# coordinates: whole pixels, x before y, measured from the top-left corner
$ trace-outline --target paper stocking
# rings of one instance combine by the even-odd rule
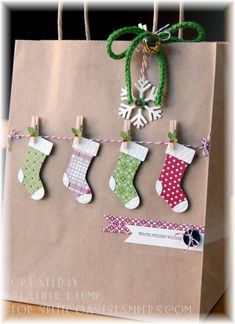
[[[115,192],[117,196],[127,209],[132,209],[138,207],[140,200],[137,192],[133,184],[133,181],[137,170],[141,162],[144,161],[148,152],[148,148],[133,142],[128,142],[128,148],[126,149],[121,146],[119,159],[117,165],[117,166],[113,172],[109,182],[110,189]]]
[[[92,193],[91,189],[86,180],[86,174],[88,170],[90,164],[93,157],[97,155],[100,144],[88,139],[82,137],[78,144],[73,143],[73,152],[67,169],[63,176],[63,181],[64,185],[74,192],[76,200],[80,203],[85,204],[90,202],[92,198]]]
[[[173,211],[177,213],[181,213],[187,210],[188,206],[188,200],[181,186],[181,182],[184,174],[188,165],[192,162],[195,152],[194,150],[183,145],[179,144],[175,144],[175,148],[171,149],[169,144],[166,150],[166,157],[164,165],[159,179],[156,183],[156,190],[159,195],[169,204]]]
[[[24,185],[26,189],[30,194],[32,199],[36,200],[40,200],[44,196],[45,192],[42,182],[40,178],[40,172],[43,164],[47,156],[50,154],[53,144],[49,141],[39,136],[34,138],[31,138],[28,144],[29,148],[26,162],[24,164],[18,173],[18,180]]]

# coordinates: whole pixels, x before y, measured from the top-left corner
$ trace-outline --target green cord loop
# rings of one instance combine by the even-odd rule
[[[205,40],[205,32],[202,26],[197,23],[189,21],[187,22],[176,23],[163,31],[159,34],[160,38],[161,38],[166,31],[170,33],[170,38],[165,40],[163,38],[161,41],[166,43],[173,42],[200,42]],[[188,29],[192,29],[196,31],[197,32],[197,36],[194,39],[190,40],[186,40],[182,38],[179,38],[173,35],[175,33],[181,28]]]
[[[106,48],[107,52],[111,58],[116,59],[121,59],[125,57],[125,80],[127,92],[127,99],[129,105],[133,102],[132,90],[131,71],[130,72],[131,61],[133,54],[138,45],[148,36],[152,35],[152,33],[135,26],[125,27],[113,32],[107,39]],[[202,42],[205,38],[205,32],[202,26],[194,22],[183,22],[175,24],[165,29],[158,34],[161,43],[180,42]],[[157,60],[159,64],[159,69],[160,73],[158,90],[155,97],[154,102],[155,105],[161,105],[163,97],[166,75],[166,63],[164,51],[160,47],[160,50],[156,54]],[[113,52],[112,48],[113,42],[121,36],[129,33],[136,35],[129,45],[129,47],[122,52],[117,54]],[[172,35],[182,28],[187,29],[191,29],[196,30],[197,34],[195,38],[191,40],[182,39]]]

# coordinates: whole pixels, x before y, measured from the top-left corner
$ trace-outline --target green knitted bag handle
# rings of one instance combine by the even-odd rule
[[[129,27],[125,27],[113,32],[107,39],[106,48],[107,52],[111,58],[116,59],[121,59],[125,57],[125,80],[127,91],[127,96],[128,104],[131,104],[133,101],[132,91],[131,70],[130,72],[131,61],[134,51],[141,42],[148,37],[154,35],[150,32],[135,26],[131,26]],[[181,42],[202,42],[205,38],[205,32],[202,26],[194,22],[189,21],[187,22],[177,23],[165,29],[158,34],[160,43]],[[155,97],[154,102],[155,105],[161,105],[163,97],[163,94],[166,77],[166,64],[164,51],[160,48],[156,55],[159,66],[160,73],[158,90]],[[123,35],[130,33],[136,35],[129,45],[129,47],[122,52],[118,54],[114,53],[112,49],[113,42]],[[180,28],[191,29],[195,30],[197,34],[194,39],[188,40],[174,36],[173,34],[177,32]]]

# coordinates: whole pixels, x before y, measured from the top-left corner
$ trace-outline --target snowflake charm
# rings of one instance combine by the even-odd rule
[[[157,91],[155,87],[147,80],[138,80],[138,82],[134,85],[138,92],[138,97],[134,97],[134,104],[127,104],[127,92],[126,88],[121,88],[121,103],[119,109],[119,114],[122,118],[130,120],[133,125],[139,129],[144,126],[149,122],[161,118],[161,106],[154,106],[154,99]],[[147,113],[148,121],[143,113],[145,109]],[[145,93],[149,90],[148,94]],[[133,111],[135,113],[133,116]]]

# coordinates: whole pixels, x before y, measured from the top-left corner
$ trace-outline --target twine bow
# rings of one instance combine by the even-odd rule
[[[189,240],[187,245],[188,247],[186,248],[194,247],[198,247],[200,243],[198,240],[193,237],[193,233],[194,229],[192,228],[188,229],[188,230],[184,232],[183,236],[185,236],[189,238]]]
[[[14,128],[13,130],[11,130],[7,137],[8,144],[8,148],[9,148],[12,140],[16,138],[17,138],[17,132]]]
[[[107,40],[106,46],[107,54],[114,59],[120,59],[125,58],[125,81],[127,92],[127,98],[128,104],[133,103],[132,88],[131,73],[130,69],[131,61],[134,52],[142,42],[146,52],[150,54],[155,53],[157,60],[159,64],[159,70],[160,72],[158,89],[155,96],[154,103],[156,105],[161,105],[163,97],[163,94],[166,76],[166,68],[165,55],[163,50],[161,44],[173,42],[199,42],[205,40],[205,34],[204,30],[201,25],[194,22],[183,22],[175,24],[155,34],[140,28],[136,26],[126,27],[119,29],[111,34],[110,35]],[[130,33],[136,35],[131,42],[127,49],[122,52],[117,54],[113,52],[112,48],[113,42],[121,36]],[[194,30],[198,33],[195,38],[191,40],[182,39],[172,35],[182,28],[189,28]]]
[[[185,236],[189,238],[187,245],[186,242],[187,248],[183,251],[187,252],[190,247],[194,247],[192,248],[198,247],[200,243],[200,238],[198,241],[197,239],[193,237],[193,231],[195,231],[194,226],[190,227],[192,228],[187,229],[184,233],[180,232],[179,232],[174,235],[178,236],[176,235],[182,235],[184,238]]]
[[[17,132],[14,128],[13,131],[12,129],[8,135],[8,142],[10,143],[13,139],[17,137],[16,134],[17,136]]]
[[[9,134],[7,136],[7,147],[6,147],[8,151],[10,148],[10,146],[13,139],[20,138],[17,134],[17,132],[14,128],[13,130],[11,130]]]
[[[203,152],[202,150],[204,156],[209,156],[210,149],[211,145],[208,138],[202,138],[201,140],[202,148]]]

